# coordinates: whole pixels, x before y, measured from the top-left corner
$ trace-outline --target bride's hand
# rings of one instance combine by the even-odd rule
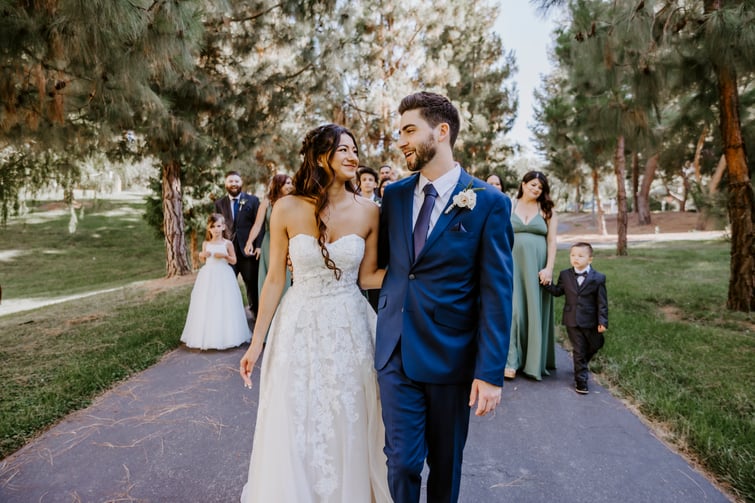
[[[251,346],[246,352],[242,358],[240,362],[240,369],[239,367],[240,374],[244,383],[245,388],[251,389],[252,385],[251,376],[254,366],[259,356],[259,352],[254,356]]]

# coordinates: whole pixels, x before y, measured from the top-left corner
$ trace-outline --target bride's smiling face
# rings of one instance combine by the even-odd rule
[[[343,133],[340,138],[339,143],[328,163],[333,172],[335,178],[342,182],[354,179],[359,165],[358,150],[353,140],[350,135]]]

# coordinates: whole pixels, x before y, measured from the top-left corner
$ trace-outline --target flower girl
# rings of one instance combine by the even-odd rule
[[[223,238],[225,226],[224,216],[215,212],[208,219],[206,235],[199,258],[207,263],[199,271],[192,291],[189,309],[181,340],[187,347],[202,349],[224,349],[238,346],[245,342],[249,342],[251,335],[245,314],[239,286],[233,269],[229,266],[237,262],[232,242]]]

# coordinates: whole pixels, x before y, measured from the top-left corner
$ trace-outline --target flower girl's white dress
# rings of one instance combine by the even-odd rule
[[[232,268],[225,259],[217,259],[211,254],[227,252],[225,243],[208,243],[206,249],[211,255],[198,273],[191,295],[190,305],[181,339],[188,347],[203,349],[224,349],[238,346],[250,340],[251,336],[244,309],[242,298],[236,276]]]

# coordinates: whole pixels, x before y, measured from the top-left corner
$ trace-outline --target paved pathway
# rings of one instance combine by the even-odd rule
[[[243,349],[202,352],[179,349],[169,354],[158,364],[102,395],[90,408],[73,414],[29,444],[0,463],[0,501],[7,503],[25,502],[235,502],[246,479],[257,405],[257,388],[245,391],[236,372]],[[569,355],[559,348],[556,358],[560,371],[540,382],[519,378],[506,384],[503,403],[494,417],[473,418],[463,471],[462,502],[632,502],[726,502],[731,500],[655,437],[644,424],[607,391],[593,384],[589,396],[579,396],[572,390]]]

